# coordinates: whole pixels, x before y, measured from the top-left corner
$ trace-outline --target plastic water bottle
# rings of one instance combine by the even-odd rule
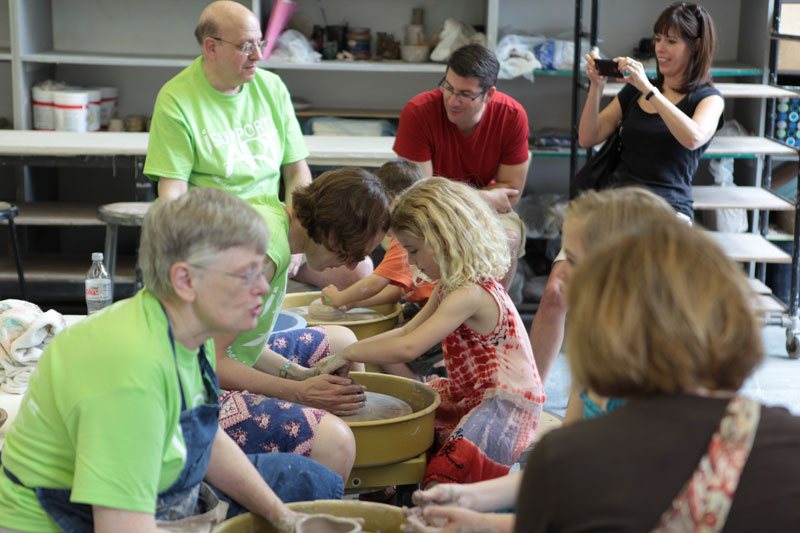
[[[103,264],[103,252],[94,252],[91,257],[93,262],[85,277],[85,294],[88,314],[90,315],[108,306],[112,303],[112,288],[108,273]]]

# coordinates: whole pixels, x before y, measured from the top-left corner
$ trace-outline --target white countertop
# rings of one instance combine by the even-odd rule
[[[84,156],[146,156],[149,133],[115,132],[98,132],[86,133],[55,131],[0,130],[0,156],[50,156],[61,157]],[[315,136],[303,136],[310,153],[307,160],[309,164],[334,166],[347,165],[379,166],[385,162],[397,157],[392,150],[394,137]]]

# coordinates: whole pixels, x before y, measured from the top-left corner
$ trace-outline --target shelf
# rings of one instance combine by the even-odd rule
[[[800,94],[797,92],[764,84],[730,83],[715,83],[715,87],[722,93],[725,98],[768,98],[791,97],[798,97]],[[620,91],[625,84],[623,83],[607,83],[602,93],[603,97],[613,97]]]
[[[748,282],[751,288],[756,294],[763,295],[767,295],[772,294],[772,290],[765,284],[757,278],[748,278]]]
[[[173,67],[182,68],[188,66],[194,61],[195,57],[179,56],[152,56],[136,55],[76,53],[52,51],[29,54],[22,54],[21,59],[25,62],[86,65],[137,67]]]
[[[776,297],[771,294],[757,294],[754,303],[754,310],[757,315],[773,313],[783,313],[788,312],[788,308]]]
[[[791,263],[791,256],[759,235],[748,233],[735,233],[707,232],[706,235],[716,242],[727,256],[733,260],[739,262],[787,263]]]
[[[19,204],[19,215],[14,218],[17,226],[104,226],[105,224],[97,218],[99,204],[56,202],[42,202],[40,203]],[[7,220],[1,220],[0,225],[7,225]]]
[[[344,109],[326,108],[312,108],[301,110],[295,110],[296,117],[307,117],[330,116],[350,118],[372,118],[399,119],[401,111],[397,110]]]
[[[10,50],[7,48],[0,48],[0,61],[9,61],[13,58],[12,57]]]
[[[540,76],[563,77],[570,77],[574,74],[572,70],[559,70],[539,69],[535,69],[533,72],[534,76]]]
[[[72,256],[63,254],[38,254],[30,256],[23,256],[22,261],[26,284],[32,282],[73,283],[84,284],[86,274],[91,264],[89,255]],[[116,266],[115,283],[135,283],[135,258],[131,256],[118,256]],[[0,282],[17,282],[17,277],[16,267],[12,259],[7,256],[0,259]]]
[[[711,210],[735,208],[777,211],[794,211],[795,207],[792,203],[769,191],[760,187],[732,186],[693,186],[694,210]]]
[[[711,69],[712,77],[752,76],[759,76],[763,74],[763,69],[757,68],[747,64],[735,61],[718,61]],[[534,76],[538,75],[551,76],[573,76],[573,70],[548,70],[538,69],[534,71]],[[656,72],[655,67],[646,68],[645,71],[648,77],[656,77]],[[585,77],[585,70],[581,69],[581,74]]]
[[[797,155],[797,150],[784,144],[761,137],[749,136],[715,136],[703,157],[706,158],[725,158],[729,157],[742,158],[753,158],[763,155]]]
[[[96,132],[88,133],[56,131],[10,130],[0,130],[0,155],[19,156],[52,156],[59,157],[82,156],[95,156],[146,155],[148,140],[148,133],[116,132]]]
[[[740,159],[753,159],[763,155],[784,156],[790,156],[796,159],[798,153],[796,149],[775,141],[761,137],[751,136],[715,136],[702,158],[707,159],[735,158]],[[582,150],[578,155],[583,155]],[[598,149],[601,145],[594,147]]]
[[[301,70],[332,71],[377,72],[407,72],[430,73],[445,73],[445,64],[428,62],[424,63],[411,63],[398,60],[361,60],[355,61],[323,60],[312,63],[293,63],[268,59],[260,62],[259,67],[271,70]]]

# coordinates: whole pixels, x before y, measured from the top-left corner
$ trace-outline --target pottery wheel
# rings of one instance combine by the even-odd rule
[[[346,319],[347,313],[346,309],[343,307],[335,307],[322,304],[320,300],[318,299],[311,302],[308,307],[308,318],[314,321],[342,321]]]
[[[347,422],[361,422],[383,420],[401,417],[412,414],[413,410],[406,402],[398,398],[384,394],[367,391],[365,404],[355,415],[341,416],[340,418]]]
[[[301,306],[285,309],[285,311],[295,313],[302,316],[311,322],[320,323],[341,323],[346,324],[350,322],[355,322],[386,318],[381,313],[372,309],[360,307],[347,310],[343,307],[333,307],[322,304],[318,298],[307,306]]]
[[[360,533],[362,529],[361,525],[352,518],[339,517],[323,514],[316,514],[303,517],[296,525],[294,530],[298,533]]]

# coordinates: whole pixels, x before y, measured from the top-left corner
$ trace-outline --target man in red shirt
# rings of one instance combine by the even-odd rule
[[[480,189],[480,193],[498,212],[512,239],[512,265],[503,279],[503,285],[508,289],[516,270],[516,259],[520,251],[524,251],[524,225],[513,211],[523,191],[529,165],[529,151],[528,144],[529,128],[526,112],[518,102],[497,90],[495,86],[500,64],[493,52],[480,44],[469,44],[454,51],[448,60],[446,73],[436,89],[419,94],[407,103],[402,111],[393,150],[402,158],[417,162],[429,176],[435,175],[469,183]]]

